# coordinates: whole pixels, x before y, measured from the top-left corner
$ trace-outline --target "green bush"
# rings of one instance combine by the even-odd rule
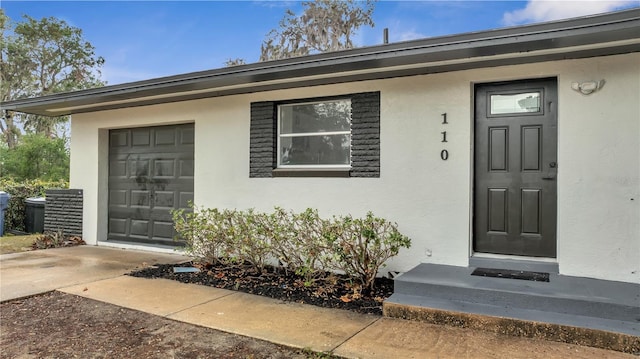
[[[228,249],[222,236],[225,231],[218,229],[221,227],[222,213],[216,209],[197,208],[191,205],[193,211],[188,211],[184,209],[175,210],[172,212],[175,229],[179,235],[178,239],[185,241],[185,251],[190,255],[202,261],[210,263],[216,263],[227,257]]]
[[[329,227],[327,221],[319,217],[317,210],[308,209],[300,213],[296,213],[276,207],[274,213],[270,215],[271,221],[270,240],[271,238],[272,255],[277,258],[285,270],[290,270],[303,277],[307,285],[323,277],[330,268],[329,262],[331,258],[326,239],[326,232]]]
[[[37,180],[28,180],[18,182],[8,178],[0,178],[0,191],[8,192],[11,196],[9,201],[9,205],[5,212],[5,231],[13,230],[24,231],[25,213],[25,199],[32,197],[37,197],[44,196],[47,189],[64,188],[68,188],[68,182],[62,181],[49,182]]]
[[[247,211],[208,209],[192,206],[194,212],[188,212],[183,209],[177,210],[173,212],[174,223],[180,239],[185,240],[185,249],[187,253],[199,259],[211,263],[217,263],[250,262],[258,271],[263,272],[271,253],[271,242],[269,232],[270,225],[268,215],[261,213],[257,213],[252,210]]]
[[[334,217],[331,234],[329,238],[334,253],[337,257],[334,262],[337,269],[343,271],[348,275],[360,279],[363,286],[373,289],[375,277],[388,259],[397,255],[402,247],[409,248],[411,243],[409,238],[398,231],[397,224],[389,222],[381,218],[376,218],[370,211],[365,218],[354,218],[350,216],[340,217]]]
[[[363,286],[373,289],[375,277],[388,259],[398,254],[401,247],[410,248],[410,239],[399,232],[396,224],[374,216],[370,211],[365,218],[353,218],[349,216],[335,217],[331,220],[321,219],[316,210],[310,209],[300,213],[289,211],[276,207],[274,212],[270,214],[256,212],[252,209],[246,211],[209,209],[193,207],[193,211],[179,210],[173,212],[175,227],[180,238],[185,241],[186,252],[198,260],[213,263],[249,262],[261,273],[270,259],[277,259],[282,267],[304,277],[305,285],[310,285],[331,270],[341,271],[359,280]]]

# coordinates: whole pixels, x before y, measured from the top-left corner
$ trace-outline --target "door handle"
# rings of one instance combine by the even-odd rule
[[[543,180],[554,180],[556,177],[556,173],[557,171],[556,166],[557,168],[557,163],[554,161],[553,161],[549,163],[549,169],[545,176],[542,177]]]

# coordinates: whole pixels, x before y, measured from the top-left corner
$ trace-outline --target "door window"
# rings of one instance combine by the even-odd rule
[[[489,106],[491,115],[521,114],[524,113],[541,113],[541,92],[525,92],[523,93],[499,94],[491,94]]]

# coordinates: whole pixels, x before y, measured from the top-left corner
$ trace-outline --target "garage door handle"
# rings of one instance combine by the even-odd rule
[[[556,176],[555,178],[555,175],[548,175],[550,176],[545,176],[541,178],[544,180],[555,180]]]

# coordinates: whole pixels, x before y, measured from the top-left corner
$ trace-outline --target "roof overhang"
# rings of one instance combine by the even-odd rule
[[[499,66],[640,52],[640,8],[607,14],[503,29],[425,39],[259,63],[185,74],[86,90],[7,102],[1,104],[2,109],[47,116],[56,116],[221,96],[300,87],[436,73]]]

